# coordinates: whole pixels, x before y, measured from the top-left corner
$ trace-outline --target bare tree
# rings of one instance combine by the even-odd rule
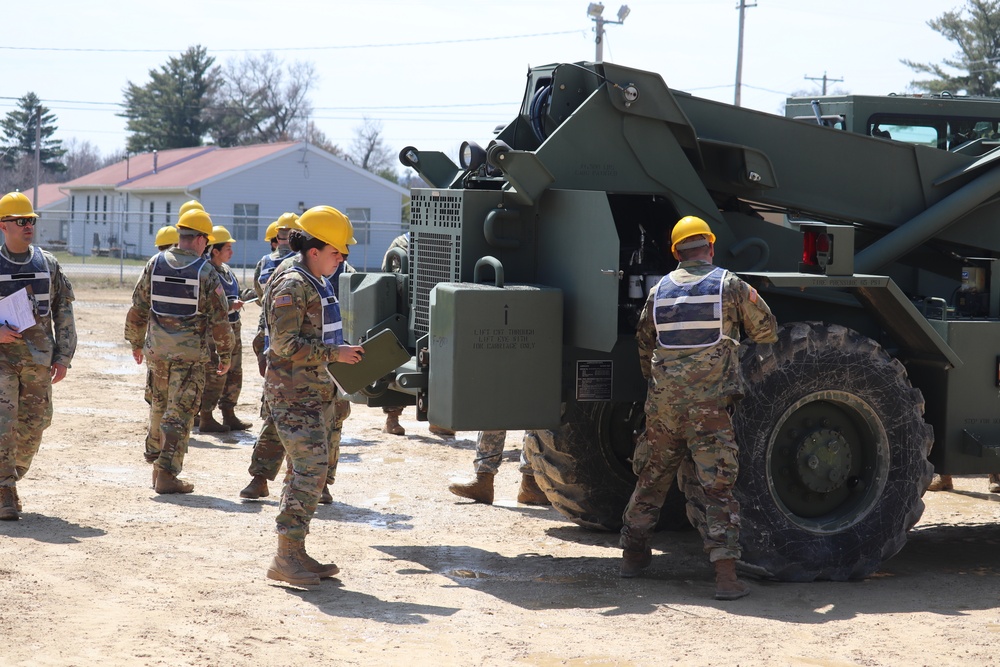
[[[222,82],[212,113],[214,118],[212,136],[219,145],[230,146],[283,141],[305,137],[312,110],[308,95],[317,78],[312,63],[297,60],[287,66],[270,51],[259,56],[248,55],[242,60],[230,60],[223,69]]]
[[[63,143],[67,153],[62,157],[66,170],[63,175],[65,181],[72,180],[97,170],[105,166],[99,150],[88,141],[80,141],[74,137]]]
[[[352,143],[349,157],[354,163],[371,172],[376,173],[389,180],[396,181],[397,177],[394,166],[396,157],[391,148],[385,145],[382,135],[383,130],[380,122],[365,117],[361,126],[355,129],[355,137]]]
[[[24,190],[34,185],[35,181],[34,156],[24,155],[17,155],[12,162],[6,161],[0,164],[0,192],[5,193],[17,190]],[[45,182],[49,172],[42,171],[41,182]],[[5,151],[0,147],[0,154]]]
[[[347,158],[346,152],[336,144],[329,140],[329,138],[311,122],[309,121],[305,134],[302,138],[309,143],[332,154],[342,158]]]

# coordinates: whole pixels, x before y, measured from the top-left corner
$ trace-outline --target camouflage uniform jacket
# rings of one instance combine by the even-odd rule
[[[289,404],[312,400],[325,402],[334,400],[336,387],[327,365],[338,360],[339,348],[323,343],[323,310],[320,296],[315,287],[299,271],[275,270],[265,292],[263,306],[269,337],[264,393],[268,403]],[[297,254],[292,265],[306,269]]]
[[[253,285],[258,298],[262,300],[264,291],[265,285],[260,282],[261,273],[266,262],[280,260],[287,257],[293,253],[288,246],[279,246],[274,251],[261,257],[255,268]],[[270,277],[274,276],[280,267],[271,273]]]
[[[77,344],[77,335],[72,303],[76,299],[71,284],[63,272],[56,258],[47,251],[37,248],[44,258],[48,267],[50,283],[49,292],[49,313],[43,316],[36,314],[36,325],[21,331],[22,338],[14,342],[0,346],[0,360],[9,363],[17,363],[27,361],[44,366],[59,364],[69,367],[74,356]],[[5,244],[0,250],[7,258],[12,258]]]
[[[722,338],[714,345],[697,348],[670,349],[659,346],[654,317],[654,303],[658,285],[650,291],[636,332],[642,373],[649,383],[648,413],[655,410],[655,403],[675,404],[706,401],[725,396],[740,397],[743,392],[743,382],[739,371],[738,344],[741,325],[748,337],[757,342],[772,342],[776,340],[777,323],[768,306],[754,289],[734,274],[727,273],[722,286]],[[669,276],[677,284],[695,283],[716,269],[709,261],[683,261]]]
[[[235,290],[240,300],[243,300],[244,290],[239,290],[239,283],[235,274],[227,264],[224,263],[219,266],[212,265],[216,271],[220,278],[220,282],[223,283],[223,287],[226,292],[227,302],[229,302],[231,296],[228,291],[235,283]],[[241,311],[233,311],[231,302],[230,301],[228,314],[231,324],[235,325],[241,318]]]
[[[125,337],[134,349],[143,349],[146,356],[156,361],[208,362],[210,358],[207,337],[210,332],[221,363],[229,363],[230,355],[235,343],[233,329],[228,319],[229,304],[216,270],[209,261],[205,261],[199,272],[198,314],[188,317],[176,317],[157,314],[151,310],[151,275],[158,255],[149,260],[133,291],[132,304],[126,318]],[[197,254],[174,247],[161,253],[171,267],[185,266]]]

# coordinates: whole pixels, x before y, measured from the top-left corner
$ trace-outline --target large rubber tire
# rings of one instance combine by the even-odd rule
[[[920,391],[912,387],[902,365],[872,340],[842,326],[800,321],[783,326],[775,344],[743,346],[741,365],[748,387],[733,421],[741,456],[736,495],[741,507],[743,562],[763,576],[784,581],[845,580],[866,577],[904,546],[907,531],[919,520],[924,508],[921,498],[931,479],[933,469],[927,459],[933,440],[933,429],[923,421],[924,400]]]
[[[568,403],[561,428],[557,431],[528,431],[524,442],[525,452],[534,471],[536,481],[556,510],[572,521],[588,529],[618,531],[622,525],[622,514],[635,487],[636,477],[630,468],[633,449],[632,433],[644,423],[643,405],[639,403],[606,403]],[[679,530],[690,527],[684,511],[684,496],[674,484],[662,508],[658,529]]]

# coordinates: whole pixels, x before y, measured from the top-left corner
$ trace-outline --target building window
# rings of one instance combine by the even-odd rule
[[[106,226],[108,220],[107,211],[107,202],[108,198],[105,194],[103,197],[103,221]],[[96,209],[96,204],[95,207]]]
[[[352,223],[354,230],[354,236],[358,243],[366,245],[370,243],[371,239],[371,215],[370,208],[346,208],[345,213]]]
[[[90,203],[91,197],[89,194],[86,199],[85,222],[84,224],[89,223],[90,217]]]
[[[258,230],[259,204],[234,204],[233,217],[233,226],[234,228],[231,232],[236,240],[245,241],[255,241],[259,239]]]
[[[165,205],[165,226],[171,224],[170,218],[171,212],[171,202],[167,201]]]
[[[149,207],[149,216],[148,220],[149,224],[148,229],[148,233],[153,236],[154,232],[154,202],[150,200]]]

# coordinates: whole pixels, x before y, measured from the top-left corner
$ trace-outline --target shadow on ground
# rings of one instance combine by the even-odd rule
[[[441,585],[470,587],[527,610],[550,609],[602,609],[606,615],[644,614],[685,604],[680,613],[698,615],[690,605],[723,609],[731,613],[803,624],[823,623],[879,614],[924,613],[961,616],[967,611],[1000,608],[996,592],[1000,586],[1000,564],[995,557],[1000,544],[1000,525],[944,525],[926,526],[912,533],[909,545],[871,578],[853,583],[820,582],[797,584],[751,580],[752,596],[735,602],[715,602],[713,573],[697,532],[659,532],[653,540],[653,561],[645,576],[633,580],[619,577],[620,555],[609,533],[591,533],[570,527],[547,529],[550,535],[584,544],[609,547],[607,556],[564,558],[546,554],[528,553],[511,556],[474,547],[450,545],[408,546],[373,546],[398,563],[400,576],[442,576],[448,581]]]

